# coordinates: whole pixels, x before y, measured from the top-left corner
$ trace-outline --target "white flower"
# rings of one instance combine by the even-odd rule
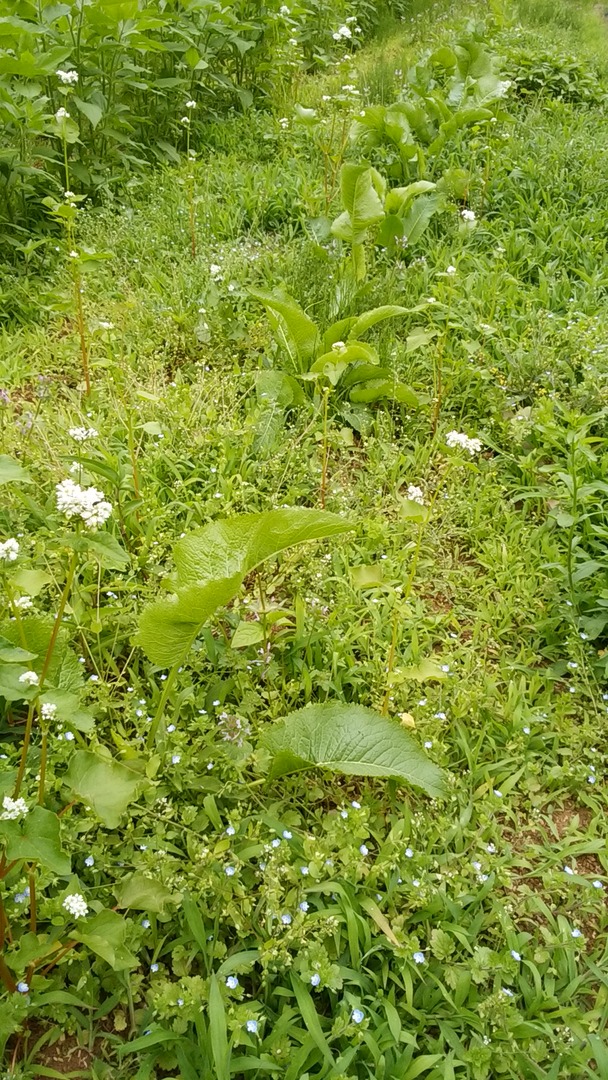
[[[57,705],[53,703],[47,703],[42,703],[41,712],[42,718],[48,721],[52,720],[55,718],[57,711]]]
[[[190,124],[190,120],[189,116],[186,116],[182,117],[180,122],[185,126],[189,126]]]
[[[15,800],[8,796],[5,796],[2,803],[3,811],[0,815],[0,820],[16,820],[26,815],[30,811],[23,797]]]
[[[68,112],[64,107],[60,107],[57,111],[55,115],[55,119],[57,123],[59,123],[70,118],[70,114]]]
[[[26,671],[20,676],[18,681],[23,684],[29,686],[34,686],[38,685],[39,681],[39,677],[36,672],[32,671]]]
[[[343,341],[336,341],[331,346],[332,350],[338,353],[342,353],[346,351],[347,347]]]
[[[0,559],[11,563],[17,559],[19,551],[19,544],[17,540],[13,538],[10,538],[4,542],[0,542]]]
[[[461,215],[464,221],[473,222],[476,220],[475,212],[469,209],[464,209],[461,211]]]
[[[280,9],[280,14],[283,16],[289,16],[290,14],[290,9],[286,5],[282,5]]]
[[[18,598],[14,602],[14,606],[18,609],[22,611],[28,610],[32,608],[33,604],[32,598],[26,595]]]
[[[75,250],[71,250],[69,253],[69,257],[73,259],[75,259],[79,257],[78,252]]]
[[[191,100],[186,101],[185,106],[186,108],[191,109],[195,109],[197,104],[196,101],[191,99]]]
[[[65,897],[63,904],[64,909],[77,919],[86,916],[88,912],[88,906],[85,901],[83,896],[79,893],[74,893]]]
[[[289,119],[285,117],[281,118],[280,118],[278,122],[281,127],[281,128],[286,129],[289,125]]]
[[[114,329],[114,325],[111,321],[105,320],[99,320],[99,327],[102,329],[109,330]]]
[[[453,448],[457,447],[468,452],[472,456],[481,451],[482,447],[481,441],[476,438],[469,438],[466,434],[452,431],[446,435],[446,442],[449,447]]]
[[[68,434],[77,442],[83,442],[98,436],[98,432],[95,428],[77,427],[73,427],[68,430]]]
[[[424,495],[421,488],[415,485],[409,484],[407,491],[407,496],[408,500],[415,502],[421,505],[424,505]]]
[[[68,190],[67,189],[64,193],[64,198],[69,201],[75,199],[75,195],[72,191]]]
[[[456,267],[452,265],[449,265],[446,269],[446,274],[451,275],[453,275],[457,273]]]
[[[210,264],[209,270],[211,277],[214,278],[218,277],[221,273],[222,267],[217,264]]]
[[[78,83],[79,79],[78,73],[74,70],[69,70],[65,71],[58,68],[56,75],[62,84],[67,85],[75,85]]]
[[[352,32],[349,26],[343,24],[333,36],[335,40],[340,40],[341,38],[348,39],[352,39]]]
[[[56,485],[57,509],[65,514],[67,518],[80,517],[84,524],[95,529],[106,522],[112,512],[112,505],[105,500],[102,492],[93,487],[83,488],[69,478]]]

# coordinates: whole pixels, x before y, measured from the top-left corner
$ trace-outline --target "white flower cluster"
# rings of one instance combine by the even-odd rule
[[[4,542],[0,542],[0,559],[8,562],[12,562],[16,560],[19,552],[19,544],[16,539],[10,538]]]
[[[112,505],[105,500],[103,493],[94,487],[83,488],[69,478],[56,485],[57,508],[69,518],[80,517],[84,524],[92,528],[96,528],[104,524],[112,512]]]
[[[475,212],[469,209],[464,209],[461,211],[461,215],[464,221],[469,222],[475,222],[476,218]]]
[[[18,598],[14,600],[14,605],[18,610],[23,611],[30,610],[33,606],[33,602],[31,596],[25,595]]]
[[[57,704],[47,702],[42,704],[41,708],[41,712],[42,718],[49,721],[54,719],[56,715],[57,711]]]
[[[422,506],[424,505],[424,496],[423,492],[421,488],[415,485],[411,484],[407,490],[407,498],[411,501],[415,502]]]
[[[335,41],[339,41],[343,39],[347,40],[352,39],[352,32],[349,26],[343,24],[332,36]]]
[[[449,447],[465,450],[472,456],[481,451],[482,447],[481,441],[477,438],[470,438],[465,434],[454,431],[450,431],[446,437],[446,442]]]
[[[20,676],[18,681],[22,684],[29,686],[35,686],[39,684],[39,677],[36,672],[31,670],[25,672]]]
[[[58,69],[55,74],[63,85],[75,85],[78,83],[79,79],[78,73],[74,70],[65,70]]]
[[[68,432],[73,439],[78,442],[84,442],[98,436],[98,432],[95,428],[77,427],[71,427]]]
[[[66,895],[62,907],[77,919],[86,916],[88,913],[88,906],[83,896],[79,893]]]
[[[23,798],[13,799],[9,796],[5,796],[2,803],[3,811],[0,815],[0,820],[16,820],[26,815],[29,810],[28,806]]]
[[[55,114],[55,120],[59,123],[64,120],[70,119],[70,115],[64,107],[60,107]]]

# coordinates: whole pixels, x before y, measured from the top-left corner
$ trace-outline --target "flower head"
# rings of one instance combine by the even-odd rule
[[[24,981],[19,981],[17,984],[17,991],[22,994],[27,994],[29,991],[29,985]]]
[[[79,427],[77,426],[69,429],[68,433],[76,442],[83,442],[98,436],[98,431],[94,428],[87,428],[83,426]]]
[[[360,1024],[364,1019],[365,1016],[364,1011],[358,1008],[352,1009],[351,1018],[352,1022],[356,1024]]]
[[[23,817],[28,813],[29,809],[24,799],[22,798],[13,799],[9,796],[5,796],[2,803],[3,811],[0,815],[0,820],[16,820]]]
[[[477,219],[473,210],[468,209],[464,209],[461,211],[461,215],[464,221],[469,222],[473,222]]]
[[[239,984],[239,981],[237,977],[233,975],[231,975],[226,978],[225,983],[228,989],[234,990],[238,988]]]
[[[60,82],[65,85],[75,85],[78,83],[79,79],[78,73],[74,70],[65,70],[57,69],[56,75]]]
[[[313,987],[317,987],[320,985],[321,979],[320,975],[317,973],[313,973],[310,978],[310,983]]]
[[[420,505],[424,505],[424,495],[422,489],[416,485],[410,484],[407,490],[407,496],[408,500],[418,503]]]
[[[20,546],[17,540],[13,538],[9,538],[4,542],[0,542],[0,561],[12,562],[16,560],[18,556]]]
[[[94,487],[83,488],[69,478],[56,485],[57,509],[64,513],[68,519],[80,517],[84,524],[95,529],[106,522],[112,512],[112,506],[104,497],[103,493]]]
[[[33,604],[32,598],[26,595],[18,598],[14,600],[14,605],[18,610],[22,611],[26,611],[32,608]]]
[[[466,434],[455,431],[450,431],[446,436],[446,444],[451,448],[459,448],[466,451],[472,456],[481,451],[482,447],[481,441],[477,438],[469,438]]]
[[[195,109],[197,104],[195,100],[191,99],[187,101],[186,100],[185,107],[188,109]]]
[[[413,952],[413,959],[416,964],[419,965],[425,964],[426,960],[424,952],[420,951]]]
[[[250,1019],[246,1021],[246,1029],[248,1033],[256,1034],[258,1030],[258,1022],[254,1019]]]
[[[32,671],[26,671],[20,676],[18,681],[22,684],[28,686],[35,686],[39,684],[39,677],[36,672]]]
[[[79,893],[66,895],[62,905],[66,911],[73,915],[75,919],[81,918],[86,916],[88,912],[88,906],[85,901],[83,896]]]
[[[55,114],[55,119],[58,124],[70,118],[70,114],[68,112],[64,107],[60,107]]]

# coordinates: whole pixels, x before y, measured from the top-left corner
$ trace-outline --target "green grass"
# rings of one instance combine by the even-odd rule
[[[84,676],[82,701],[95,715],[95,732],[51,740],[46,805],[59,811],[74,870],[71,879],[37,873],[38,932],[64,939],[86,921],[65,925],[64,894],[82,892],[91,910],[113,908],[124,877],[141,872],[167,893],[124,913],[130,969],[79,946],[33,978],[31,995],[5,994],[0,1036],[7,1035],[5,1077],[36,1077],[37,1063],[103,1080],[226,1076],[225,1039],[231,1042],[232,1076],[323,1079],[556,1080],[607,1075],[606,822],[606,540],[605,485],[608,389],[605,359],[606,103],[558,99],[550,91],[506,100],[511,117],[491,131],[465,131],[443,153],[442,164],[468,167],[477,228],[465,231],[456,208],[436,218],[417,249],[400,260],[370,251],[370,276],[357,290],[344,274],[335,242],[317,243],[307,222],[324,213],[323,156],[302,129],[277,124],[293,105],[218,125],[194,166],[198,255],[189,254],[187,167],[155,171],[111,203],[83,211],[77,243],[113,255],[83,279],[93,392],[84,398],[67,270],[48,252],[6,281],[14,314],[0,341],[2,452],[20,460],[35,483],[11,488],[0,512],[0,538],[19,536],[23,563],[49,575],[34,603],[34,613],[56,613],[68,562],[53,490],[76,459],[114,506],[110,528],[130,558],[119,571],[84,555],[65,623]],[[208,627],[176,680],[154,754],[142,765],[151,785],[114,829],[103,826],[69,795],[63,779],[75,746],[105,747],[124,762],[142,760],[148,717],[157,710],[164,679],[132,643],[139,613],[169,572],[171,547],[179,536],[217,517],[287,505],[319,506],[324,448],[322,395],[295,410],[271,410],[256,394],[257,373],[284,363],[263,310],[248,289],[283,284],[321,325],[386,302],[413,306],[433,296],[425,311],[381,325],[371,336],[384,360],[429,403],[416,410],[383,404],[353,418],[329,398],[326,507],[356,522],[354,534],[289,552]],[[396,783],[316,774],[270,782],[258,737],[270,723],[309,703],[337,699],[382,709],[386,699],[395,723],[403,722],[447,775],[447,799],[435,802]],[[297,101],[336,113],[335,139],[359,106],[340,88],[355,83],[364,102],[391,101],[403,69],[427,49],[462,32],[478,5],[444,4],[363,50],[351,68],[298,87]],[[592,68],[606,93],[606,34],[591,5],[533,0],[493,28],[507,79],[515,56],[574,56]],[[27,872],[17,865],[0,883],[12,936],[7,941],[9,961],[28,928]],[[231,649],[233,630],[273,606],[282,614],[266,648]],[[4,710],[0,780],[18,763],[25,714],[20,704]],[[436,499],[429,524],[421,533],[403,501],[410,483]],[[483,453],[468,461],[448,455],[444,437],[454,429],[482,439]],[[23,792],[35,803],[41,746],[37,734]],[[436,341],[408,353],[405,340],[416,325],[439,330]],[[67,434],[72,425],[93,426],[99,435],[80,448]],[[441,364],[441,406],[436,432],[430,417]],[[356,567],[374,567],[374,585],[360,587]],[[445,669],[425,680],[419,665],[430,659]],[[572,565],[597,564],[588,576],[567,576]],[[407,585],[418,543],[421,548],[410,593]],[[66,1050],[85,1048],[76,1067]]]

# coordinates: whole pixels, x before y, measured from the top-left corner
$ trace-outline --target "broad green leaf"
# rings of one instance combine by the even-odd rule
[[[109,910],[103,910],[93,917],[78,923],[78,929],[70,934],[72,940],[84,944],[103,959],[116,971],[132,969],[138,965],[139,961],[129,950],[126,945],[128,930],[128,923],[116,912]]]
[[[114,890],[118,908],[128,908],[157,913],[162,913],[169,902],[177,902],[180,894],[175,894],[157,879],[138,872],[129,877]]]
[[[335,702],[311,706],[292,713],[271,728],[262,738],[262,743],[274,756],[269,776],[276,778],[300,768],[320,768],[344,774],[399,778],[421,788],[432,797],[443,797],[444,791],[441,770],[431,762],[417,744],[398,723],[365,707]],[[296,760],[303,764],[295,768]]]
[[[363,342],[350,340],[341,349],[334,348],[317,358],[310,369],[310,373],[324,373],[326,369],[339,364],[346,366],[357,361],[365,361],[370,364],[379,364],[378,352],[371,346]]]
[[[387,319],[405,315],[410,313],[410,309],[397,305],[383,305],[367,312],[355,319],[348,334],[348,339],[358,339],[376,324]]]
[[[383,569],[381,564],[369,565],[362,564],[351,567],[351,576],[354,586],[360,589],[373,588],[383,584]]]
[[[384,399],[391,400],[415,409],[420,403],[419,398],[413,390],[393,379],[368,380],[369,381],[352,389],[350,393],[350,400],[354,403],[369,403]]]
[[[412,352],[430,343],[434,338],[438,336],[439,331],[435,329],[427,330],[421,327],[416,327],[408,336],[406,342],[406,353]]]
[[[428,226],[433,216],[444,207],[442,196],[435,193],[431,195],[423,195],[416,198],[408,212],[402,219],[406,238],[410,247],[416,244]]]
[[[251,294],[265,306],[268,312],[280,318],[281,322],[275,321],[275,327],[283,330],[281,343],[287,345],[289,351],[295,350],[295,358],[300,370],[306,370],[314,358],[319,342],[319,332],[316,325],[293,298],[283,290],[277,290],[273,292],[251,289]]]
[[[56,814],[40,806],[35,806],[25,817],[15,821],[0,821],[0,840],[6,843],[6,856],[9,862],[15,860],[25,860],[38,862],[53,873],[62,876],[69,875],[71,868],[70,857],[62,850],[60,832],[60,821]]]
[[[413,183],[405,187],[400,187],[392,189],[388,192],[385,202],[385,209],[388,214],[403,214],[408,205],[416,196],[427,193],[435,189],[436,184],[432,182],[421,180]]]
[[[95,557],[103,567],[109,569],[124,570],[128,568],[130,561],[129,555],[111,533],[105,532],[84,533],[65,540],[75,550],[84,552]]]
[[[256,622],[241,621],[238,625],[235,631],[231,641],[232,648],[244,648],[253,645],[259,644],[264,638],[264,632],[260,623]]]
[[[89,121],[94,129],[98,125],[103,115],[103,111],[100,106],[92,102],[85,101],[74,95],[73,99],[79,110]]]
[[[314,128],[318,126],[319,122],[316,110],[312,108],[308,108],[303,106],[296,102],[294,106],[295,121],[301,125],[310,128]]]
[[[143,787],[147,786],[148,781],[138,772],[115,760],[102,758],[89,751],[80,750],[76,752],[71,759],[68,770],[62,781],[89,805],[108,828],[117,828],[122,815]]]
[[[337,237],[354,245],[362,244],[370,227],[380,222],[384,216],[384,209],[382,201],[376,189],[371,167],[364,165],[359,165],[348,162],[342,165],[340,176],[342,199],[345,210],[332,224],[332,231]]]
[[[14,459],[6,455],[0,455],[0,485],[13,482],[28,483],[33,483],[32,479],[27,471]]]
[[[244,576],[237,573],[230,578],[214,579],[200,586],[188,585],[166,598],[162,598],[144,607],[140,617],[135,643],[141,646],[153,663],[166,667],[179,662],[187,653],[202,626],[218,608],[226,605],[238,594]]]
[[[285,372],[278,370],[271,369],[260,371],[256,377],[256,395],[259,403],[266,405],[275,405],[283,409],[295,404],[304,404],[306,399],[301,386],[294,377]]]
[[[315,1043],[323,1055],[328,1065],[332,1068],[335,1063],[330,1047],[323,1033],[319,1016],[315,1007],[314,1002],[308,990],[296,974],[292,973],[291,980],[298,1005],[299,1011],[307,1029]]]
[[[440,664],[433,660],[427,658],[422,660],[418,665],[404,668],[400,673],[401,677],[405,679],[412,679],[419,682],[430,680],[442,680],[447,677],[447,673],[442,668]]]
[[[24,593],[32,597],[37,596],[45,586],[53,581],[53,576],[39,569],[28,569],[24,568],[17,571],[11,578],[11,583]]]

